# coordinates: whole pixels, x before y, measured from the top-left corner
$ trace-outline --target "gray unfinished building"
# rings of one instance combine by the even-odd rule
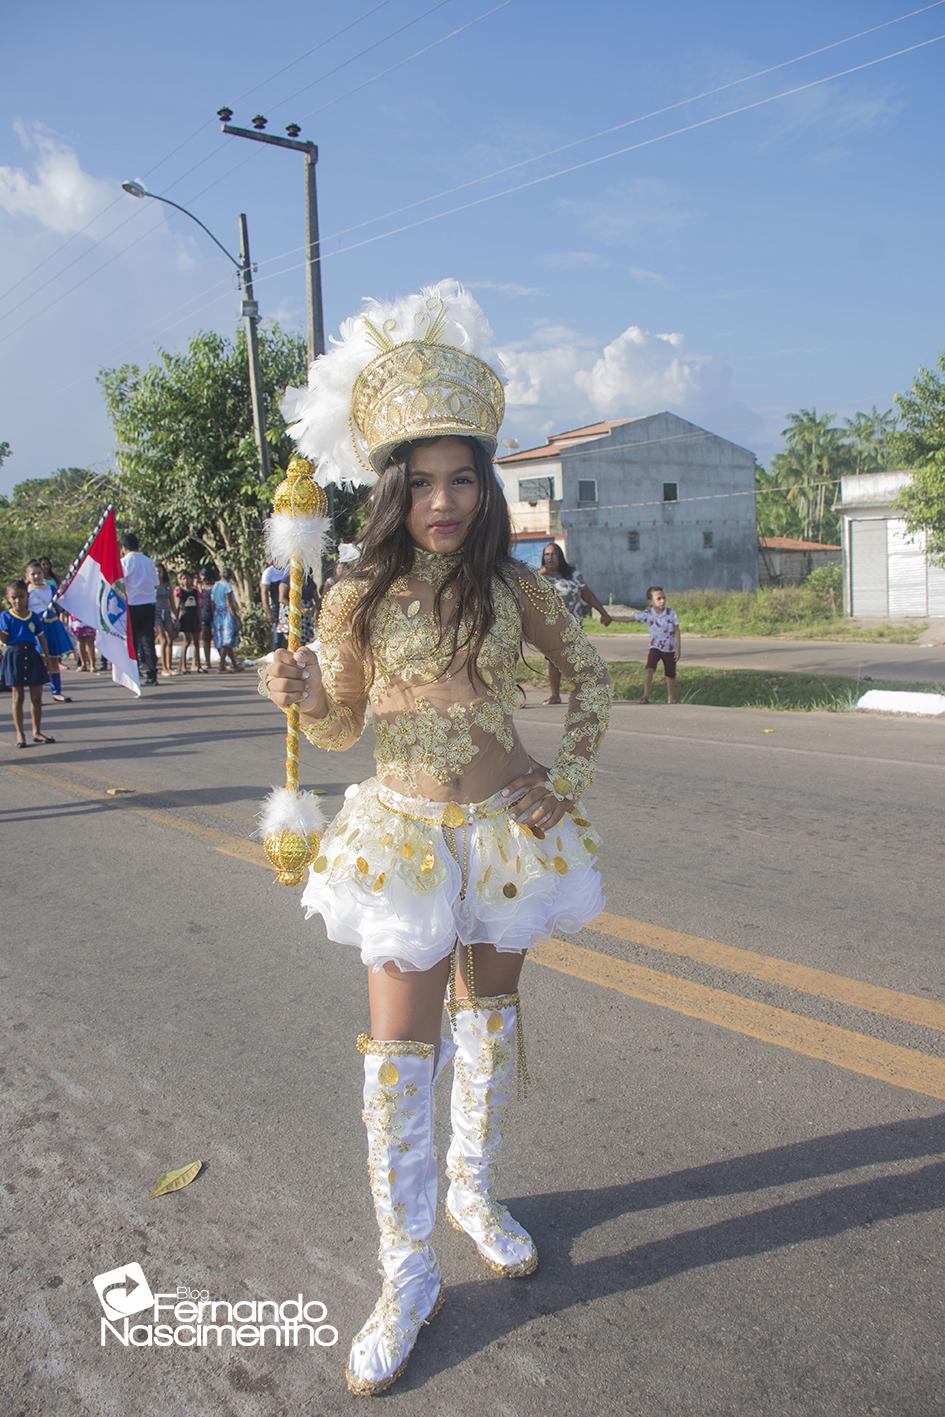
[[[757,585],[757,544],[755,502],[755,454],[674,414],[663,412],[634,419],[604,422],[550,437],[547,445],[499,459],[520,556],[536,564],[545,540],[564,542],[566,555],[602,599],[623,603],[641,604],[647,584],[658,582],[671,592],[692,589],[754,589]]]

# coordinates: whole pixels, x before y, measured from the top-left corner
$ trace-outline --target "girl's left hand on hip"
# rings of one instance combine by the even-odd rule
[[[571,801],[558,799],[551,790],[547,778],[547,769],[531,759],[535,766],[531,771],[516,778],[503,789],[503,797],[507,798],[510,812],[515,820],[531,827],[548,830],[555,826],[574,805]]]

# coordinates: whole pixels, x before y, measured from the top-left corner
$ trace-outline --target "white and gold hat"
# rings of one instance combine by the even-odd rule
[[[315,463],[319,484],[373,485],[398,444],[415,439],[457,436],[476,438],[493,456],[505,408],[501,362],[494,348],[491,328],[476,301],[454,280],[444,280],[413,295],[385,304],[368,299],[364,313],[344,322],[330,350],[311,364],[307,389],[288,389],[281,405],[300,453]]]

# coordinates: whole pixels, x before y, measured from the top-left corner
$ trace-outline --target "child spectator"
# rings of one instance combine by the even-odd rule
[[[72,632],[76,639],[78,663],[78,669],[83,672],[95,672],[95,629],[80,622],[70,614],[69,621]]]
[[[53,699],[57,702],[71,702],[71,697],[63,694],[60,669],[60,657],[72,651],[72,640],[51,604],[54,592],[52,586],[46,581],[41,560],[30,560],[25,568],[28,594],[28,611],[40,621],[48,651],[48,681],[51,686]]]
[[[159,638],[161,667],[160,672],[163,677],[173,675],[173,649],[175,634],[175,621],[170,578],[166,565],[157,562],[156,569],[158,579],[155,594],[155,629]]]
[[[21,749],[27,747],[23,724],[24,692],[27,686],[30,692],[33,740],[37,745],[56,741],[41,731],[42,702],[42,687],[48,680],[48,649],[40,617],[29,610],[29,588],[25,580],[13,579],[6,585],[6,597],[9,608],[0,612],[0,639],[4,646],[0,677],[4,686],[12,691],[12,710],[17,746]]]
[[[647,624],[650,634],[650,647],[645,666],[643,695],[637,702],[650,703],[653,680],[656,667],[662,661],[666,680],[668,704],[676,703],[675,689],[677,664],[681,656],[681,638],[677,613],[667,605],[663,587],[654,585],[647,588],[647,608],[641,612],[633,611],[629,619]]]
[[[180,573],[178,586],[175,592],[177,611],[177,626],[184,638],[184,642],[181,653],[181,673],[190,673],[187,661],[188,648],[192,646],[194,653],[194,666],[197,671],[200,667],[199,634],[199,598],[192,573],[185,571]]]
[[[200,643],[203,653],[203,667],[201,667],[198,656],[198,672],[209,673],[211,664],[211,647],[214,618],[213,587],[217,579],[215,567],[205,564],[200,570],[199,583],[199,603]]]

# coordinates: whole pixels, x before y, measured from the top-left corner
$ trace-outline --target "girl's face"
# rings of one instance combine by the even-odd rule
[[[406,521],[407,529],[414,543],[424,550],[446,554],[462,548],[479,505],[480,487],[471,448],[463,441],[452,436],[420,445],[409,455],[408,474],[411,502]]]
[[[180,580],[181,586],[186,590],[193,589],[193,577],[188,573],[182,573]]]
[[[25,614],[28,606],[28,591],[23,588],[10,587],[6,593],[6,597],[11,608],[18,614]]]
[[[550,545],[545,547],[542,556],[543,565],[546,570],[557,571],[560,569],[560,553],[557,545]]]
[[[35,564],[27,568],[27,578],[30,584],[34,586],[41,586],[45,584],[44,576],[41,566]]]

